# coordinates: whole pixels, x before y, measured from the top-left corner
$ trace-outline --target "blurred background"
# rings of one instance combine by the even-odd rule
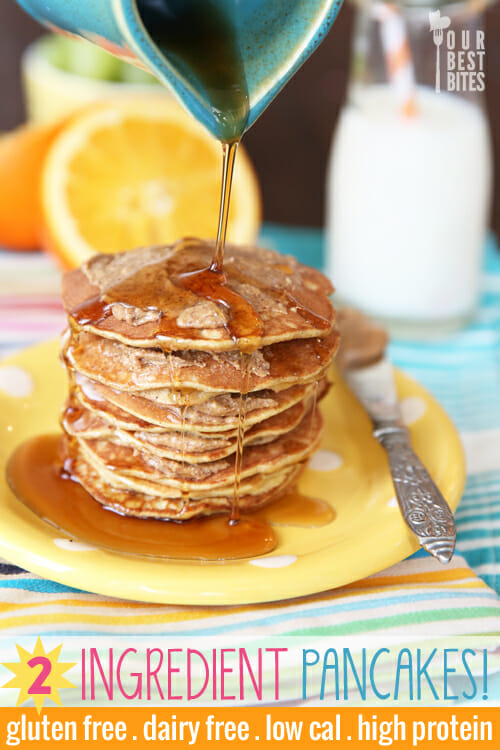
[[[320,226],[324,220],[324,192],[327,157],[333,129],[344,97],[348,74],[350,48],[354,11],[350,3],[344,3],[338,18],[325,41],[276,99],[245,137],[245,144],[257,169],[263,192],[265,220],[305,226]],[[24,117],[23,99],[21,89],[20,58],[27,45],[43,33],[42,28],[24,13],[13,0],[1,0],[0,10],[0,130],[5,131],[22,122]],[[492,216],[492,224],[498,236],[500,229],[500,192],[498,188],[500,169],[500,5],[496,2],[486,13],[486,32],[487,99],[495,152],[495,186]]]
[[[324,222],[324,193],[327,158],[333,130],[344,98],[348,76],[351,39],[355,11],[350,3],[345,1],[338,18],[323,44],[299,71],[245,137],[245,144],[257,170],[263,192],[264,220],[306,226],[321,226]],[[25,115],[21,85],[20,59],[28,44],[44,33],[43,29],[22,11],[13,0],[1,0],[0,12],[0,131],[7,131],[22,122]],[[495,2],[486,12],[486,42],[487,104],[494,148],[495,184],[491,223],[498,238],[500,227],[500,2]]]

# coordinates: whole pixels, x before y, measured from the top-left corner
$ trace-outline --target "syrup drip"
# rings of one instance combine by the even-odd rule
[[[319,380],[315,380],[313,388],[312,403],[312,413],[311,428],[310,433],[312,437],[313,431],[314,419],[316,414],[318,399],[319,384]]]
[[[255,278],[249,279],[237,269],[233,267],[232,272],[233,277],[241,283],[250,283],[260,289],[272,294],[275,300],[283,303],[288,307],[293,309],[300,314],[302,318],[308,322],[311,326],[320,330],[328,330],[331,326],[329,319],[311,310],[293,295],[289,290],[282,288],[271,288],[267,285],[260,283]],[[281,265],[279,270],[285,270],[286,266]]]
[[[181,476],[184,477],[185,475],[185,419],[186,405],[184,402],[181,406]],[[183,505],[189,502],[189,492],[182,490]]]
[[[312,423],[310,424],[314,424],[314,418],[316,413],[318,397],[319,381],[320,380],[316,380],[314,384],[313,394],[312,409]]]
[[[178,325],[176,317],[161,316],[161,309],[176,309],[178,315],[184,309],[193,307],[200,299],[214,302],[226,311],[227,321],[223,326],[241,351],[257,346],[263,331],[262,320],[248,301],[229,286],[224,271],[219,269],[217,257],[217,243],[212,259],[206,268],[194,267],[186,271],[186,267],[203,261],[204,253],[199,251],[200,240],[187,238],[178,243],[176,254],[168,261],[143,267],[103,293],[83,303],[71,311],[71,316],[79,326],[100,324],[113,315],[113,305],[118,304],[125,308],[132,308],[153,313],[154,319],[149,325],[155,327],[149,335],[158,337],[161,345],[161,337],[200,338],[200,329]],[[226,232],[224,224],[221,236],[222,242]]]
[[[323,507],[322,501],[314,501],[294,492],[261,510],[241,517],[237,525],[229,525],[225,516],[211,517],[180,522],[128,517],[106,508],[92,498],[69,474],[71,466],[69,461],[64,470],[61,464],[59,435],[43,435],[32,439],[21,445],[10,458],[7,469],[7,478],[11,488],[20,501],[38,516],[72,537],[96,546],[127,554],[174,559],[217,561],[257,557],[270,552],[276,547],[276,538],[270,524],[316,527],[331,522],[334,512]]]
[[[238,411],[238,420],[237,437],[234,472],[235,470],[234,481],[233,500],[230,517],[230,524],[233,525],[238,523],[240,519],[239,500],[240,493],[241,475],[243,456],[243,445],[245,430],[246,406],[246,394],[240,393]]]
[[[185,273],[171,279],[176,285],[195,294],[200,298],[207,299],[221,306],[227,311],[228,319],[225,327],[229,334],[240,350],[244,350],[250,347],[249,339],[261,338],[263,330],[263,325],[261,320],[250,303],[243,297],[229,287],[224,272],[218,268],[216,258],[217,248],[212,263],[209,267],[196,271]],[[187,335],[184,329],[183,336]]]
[[[85,412],[81,406],[77,404],[69,404],[66,408],[62,420],[62,425],[64,429],[66,425],[71,427],[71,431],[79,431],[86,418]]]
[[[238,410],[238,423],[235,462],[235,472],[233,500],[230,518],[230,523],[233,525],[239,522],[240,517],[239,504],[241,475],[243,460],[244,440],[246,425],[246,396],[248,392],[249,378],[252,366],[253,354],[240,352],[240,361],[241,383]]]
[[[175,373],[173,366],[172,357],[172,352],[165,352],[166,356],[170,373],[170,378],[172,385],[176,382]]]
[[[223,269],[224,251],[229,213],[230,199],[235,160],[238,145],[237,141],[230,144],[226,143],[222,143],[223,155],[222,182],[218,229],[216,244],[213,259],[210,267],[212,271],[222,273]]]

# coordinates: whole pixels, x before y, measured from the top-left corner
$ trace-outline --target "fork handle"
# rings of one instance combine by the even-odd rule
[[[387,452],[394,486],[400,508],[406,523],[424,548],[442,563],[448,563],[454,552],[456,540],[456,526],[452,511],[420,460],[412,449],[408,430],[403,426],[394,426],[378,427],[373,434]]]
[[[440,45],[439,43],[436,47],[436,75],[435,88],[436,92],[440,93]]]

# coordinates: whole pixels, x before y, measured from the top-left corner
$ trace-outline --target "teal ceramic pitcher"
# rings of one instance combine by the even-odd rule
[[[224,141],[234,141],[250,126],[324,37],[337,15],[342,0],[50,0],[17,0],[29,13],[53,30],[86,38],[122,58],[145,67],[170,87],[189,111],[216,137]]]

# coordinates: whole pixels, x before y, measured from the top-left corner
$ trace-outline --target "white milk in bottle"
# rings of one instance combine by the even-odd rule
[[[332,144],[327,182],[327,269],[336,287],[339,302],[351,304],[387,322],[397,333],[433,333],[457,327],[473,315],[478,299],[482,255],[487,227],[491,177],[489,132],[481,101],[480,70],[484,63],[479,50],[482,46],[479,15],[466,4],[440,5],[441,12],[431,12],[422,1],[411,0],[397,5],[364,4],[355,38],[353,76],[348,101],[342,110]],[[460,77],[457,94],[457,76],[449,71],[463,44],[469,44],[474,71]],[[436,22],[444,28],[433,31]]]
[[[328,183],[328,270],[342,299],[381,318],[428,322],[457,320],[468,316],[474,308],[478,293],[480,261],[485,237],[490,179],[489,137],[484,116],[479,108],[462,98],[420,87],[417,91],[418,114],[411,118],[395,116],[394,91],[384,84],[357,91],[351,103],[342,112],[333,144]]]

